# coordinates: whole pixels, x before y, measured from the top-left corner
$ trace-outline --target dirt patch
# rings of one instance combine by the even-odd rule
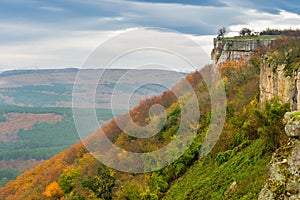
[[[7,142],[12,142],[16,140],[17,138],[17,133],[18,133],[20,129],[29,130],[31,129],[34,124],[39,124],[43,123],[54,124],[61,121],[63,116],[51,113],[38,114],[24,113],[8,113],[3,116],[6,118],[6,122],[0,122],[0,141]]]

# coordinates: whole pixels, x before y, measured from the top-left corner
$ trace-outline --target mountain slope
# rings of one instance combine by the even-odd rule
[[[265,148],[263,143],[260,139],[252,143],[243,143],[232,150],[226,151],[224,155],[228,155],[228,160],[218,166],[213,160],[209,159],[200,160],[193,165],[185,174],[172,184],[172,187],[167,192],[163,199],[167,200],[182,199],[256,199],[268,174],[268,169],[267,165],[270,159],[270,154],[263,154]]]
[[[173,163],[162,169],[155,172],[140,174],[123,173],[106,167],[97,161],[80,143],[46,161],[0,189],[0,199],[57,199],[63,197],[67,199],[188,199],[196,198],[205,199],[221,199],[225,198],[232,199],[252,199],[257,197],[265,179],[266,165],[272,153],[277,147],[286,142],[286,138],[283,130],[282,117],[289,107],[287,104],[281,105],[276,100],[266,103],[263,111],[257,99],[259,92],[258,88],[260,55],[253,57],[249,62],[244,60],[232,61],[220,65],[219,69],[222,75],[227,97],[227,116],[222,133],[215,147],[205,158],[199,158],[199,151],[208,126],[210,122],[211,110],[210,99],[207,87],[205,83],[198,72],[190,74],[186,78],[194,88],[199,100],[201,116],[197,125],[197,135],[190,147],[182,156]],[[121,131],[114,119],[102,128],[105,134],[117,145],[127,150],[138,152],[152,151],[165,145],[174,138],[180,123],[180,107],[173,93],[169,91],[162,95],[145,100],[130,112],[133,119],[137,124],[146,125],[149,121],[149,115],[148,111],[151,105],[159,104],[165,107],[167,114],[167,120],[161,131],[156,135],[147,139],[135,138]],[[211,67],[207,66],[202,72],[208,74],[212,73]],[[180,90],[181,85],[179,83],[174,86],[174,90]],[[88,139],[91,143],[96,135],[92,135]]]
[[[28,70],[18,70],[6,71],[0,74],[0,188],[8,181],[13,180],[19,174],[35,166],[43,161],[52,157],[63,150],[80,141],[75,126],[71,106],[73,85],[79,69],[72,68],[68,69]],[[181,76],[185,74],[172,71],[156,70],[138,70],[116,69],[108,69],[100,83],[97,92],[97,107],[103,107],[96,109],[98,119],[102,125],[113,117],[110,105],[110,97],[118,80],[121,86],[114,90],[119,94],[124,95],[131,92],[132,89],[140,86],[144,83],[150,80],[158,80],[166,86],[171,86],[181,79]],[[146,97],[161,94],[166,88],[153,84],[149,84],[143,86],[135,91],[130,100],[131,107],[139,103],[137,102]],[[88,69],[83,70],[85,76],[84,80],[85,84],[89,84],[88,77],[94,74],[96,70]],[[115,109],[115,114],[125,113],[124,111]],[[141,74],[147,74],[142,78],[136,78],[141,76]],[[83,91],[82,96],[88,95]]]

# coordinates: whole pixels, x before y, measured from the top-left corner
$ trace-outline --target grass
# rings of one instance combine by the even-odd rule
[[[221,199],[257,199],[258,196],[263,184],[267,177],[267,164],[271,158],[271,154],[264,154],[264,146],[262,140],[256,140],[246,147],[242,146],[238,146],[232,151],[230,159],[219,166],[216,166],[216,162],[212,159],[208,157],[203,160],[200,160],[195,164],[179,179],[175,182],[173,184],[163,198],[164,200],[185,199],[212,199],[216,200]],[[237,188],[231,191],[229,189],[231,185],[235,180],[237,183]]]
[[[300,111],[293,111],[295,112],[291,113],[290,117],[292,118],[299,117],[300,113]]]
[[[281,38],[281,36],[279,35],[261,35],[257,36],[242,36],[226,37],[223,39],[228,40],[244,40],[248,39],[263,40],[269,40]]]

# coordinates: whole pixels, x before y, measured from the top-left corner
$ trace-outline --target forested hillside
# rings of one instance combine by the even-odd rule
[[[53,108],[31,107],[22,107],[10,105],[0,105],[0,187],[4,185],[7,181],[14,179],[19,174],[50,158],[74,144],[77,143],[80,139],[76,131],[71,108]],[[110,120],[113,117],[110,109],[97,109],[97,115],[101,122]]]
[[[79,69],[71,68],[65,69],[25,70],[18,70],[6,71],[0,74],[0,187],[4,186],[9,180],[15,179],[17,175],[52,157],[58,153],[66,149],[80,140],[77,134],[72,114],[72,96],[73,84]],[[102,124],[113,118],[110,106],[110,97],[117,82],[122,75],[124,79],[118,92],[122,94],[130,93],[131,90],[148,79],[155,77],[170,86],[177,82],[184,73],[160,70],[138,70],[116,69],[110,69],[103,71],[105,77],[99,85],[97,91],[97,109],[96,109],[98,120]],[[152,84],[142,87],[135,91],[130,101],[131,107],[137,104],[138,100],[150,96],[161,94],[166,89],[157,85]],[[94,75],[95,69],[85,69],[85,84],[89,84],[89,76]],[[148,75],[142,79],[136,79],[144,73]],[[124,113],[124,111],[116,109],[116,115]],[[86,96],[85,91],[81,91],[83,96]],[[94,131],[92,128],[89,133]]]
[[[267,177],[267,165],[273,152],[279,147],[287,142],[287,137],[284,132],[282,118],[285,112],[289,110],[289,104],[281,104],[277,98],[266,102],[259,102],[259,76],[261,52],[257,52],[249,61],[243,60],[229,61],[218,66],[225,86],[227,100],[226,119],[221,136],[211,152],[205,158],[199,157],[199,152],[209,124],[211,119],[211,102],[208,87],[200,75],[204,74],[214,76],[214,71],[210,65],[202,69],[201,74],[197,71],[188,75],[185,79],[191,84],[198,97],[201,116],[196,127],[197,135],[188,150],[178,159],[173,163],[157,171],[138,174],[125,173],[108,168],[95,159],[86,149],[82,143],[77,144],[21,175],[14,181],[10,182],[4,187],[0,189],[0,199],[125,199],[256,199]],[[119,128],[115,120],[110,121],[102,129],[113,143],[124,149],[136,152],[149,152],[157,149],[167,144],[176,137],[176,133],[180,125],[181,111],[178,100],[171,91],[166,91],[162,95],[144,100],[129,113],[136,124],[145,125],[149,122],[149,115],[148,111],[152,104],[160,104],[166,109],[167,117],[165,124],[159,133],[147,139],[137,138],[128,135]],[[182,81],[174,86],[173,91],[180,90]],[[88,142],[92,142],[97,134],[97,132],[87,138]],[[120,159],[127,154],[121,154],[115,159]],[[147,172],[146,166],[140,166]],[[181,96],[186,97],[187,93]],[[154,158],[153,162],[157,162]]]

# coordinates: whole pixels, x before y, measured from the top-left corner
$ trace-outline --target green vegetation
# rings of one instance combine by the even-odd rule
[[[239,40],[243,39],[243,40],[247,39],[252,40],[268,40],[279,39],[282,37],[279,35],[257,35],[259,36],[253,35],[254,36],[250,35],[245,35],[247,36],[242,36],[226,37],[223,39],[228,40]]]
[[[300,35],[300,30],[298,29],[283,29],[285,30],[273,29],[267,28],[267,29],[261,32],[260,31],[260,35],[281,35],[295,37],[299,37]]]
[[[5,197],[9,199],[40,199],[42,194],[49,199],[57,199],[63,197],[67,199],[139,199],[143,200],[170,199],[248,199],[257,199],[259,194],[268,175],[268,163],[275,149],[286,146],[287,138],[284,132],[282,117],[289,109],[289,105],[280,103],[276,98],[266,102],[259,102],[259,66],[261,55],[255,55],[248,61],[229,61],[218,65],[225,86],[227,101],[226,118],[222,132],[216,144],[210,153],[204,159],[199,153],[211,119],[211,104],[208,89],[199,72],[192,73],[186,77],[194,89],[198,97],[201,116],[197,124],[190,125],[185,131],[196,130],[197,133],[188,150],[178,159],[173,163],[155,172],[140,174],[132,174],[120,172],[109,168],[97,161],[85,148],[81,143],[77,144],[55,156],[50,160],[43,163],[0,190],[0,198]],[[166,122],[162,127],[161,131],[151,138],[136,138],[122,131],[114,120],[103,126],[103,131],[118,147],[134,152],[149,152],[159,149],[179,137],[176,133],[180,126],[182,109],[171,91],[166,91],[163,95],[150,98],[143,101],[130,112],[133,121],[140,125],[146,125],[149,121],[149,109],[152,105],[159,104],[165,107],[167,116]],[[116,155],[108,150],[105,155],[114,155],[114,162],[119,162],[127,153],[122,151]],[[181,91],[183,84],[179,83],[174,86],[173,90]],[[140,166],[143,171],[149,170],[146,161]],[[211,73],[211,66],[207,66],[201,73]],[[157,163],[160,158],[153,157],[148,162]],[[95,140],[95,135],[91,135],[88,139],[89,143]],[[293,65],[297,60],[297,56],[290,61]],[[181,98],[187,98],[189,94],[182,94]],[[208,87],[214,87],[214,82],[210,82]],[[21,133],[20,137],[26,140],[26,136]],[[159,116],[152,119],[160,122]],[[277,192],[282,192],[280,186]],[[120,120],[124,119],[120,116]]]
[[[54,124],[43,123],[35,124],[28,130],[19,130],[16,141],[12,142],[0,142],[0,160],[8,161],[13,160],[22,160],[24,161],[32,159],[39,160],[46,160],[50,158],[74,144],[78,142],[80,139],[77,133],[72,115],[72,111],[71,108],[57,108],[35,107],[23,107],[8,105],[0,105],[0,119],[2,123],[6,121],[4,114],[9,113],[29,113],[34,114],[53,113],[62,116],[62,120]],[[106,121],[112,118],[111,110],[107,109],[96,109],[97,115],[99,119]],[[15,172],[14,176],[8,175],[1,179],[1,169],[0,171],[0,183],[3,184],[10,180],[14,179],[17,175]],[[117,113],[122,113],[122,111],[117,111]]]
[[[252,199],[256,199],[262,187],[264,182],[268,175],[268,169],[267,165],[271,157],[273,150],[281,144],[283,144],[288,140],[284,135],[283,130],[282,117],[287,110],[288,104],[281,105],[275,100],[272,102],[266,102],[266,108],[262,111],[252,102],[239,118],[242,119],[247,116],[249,116],[237,127],[232,126],[231,130],[238,128],[242,133],[242,139],[239,132],[234,135],[241,139],[233,147],[226,151],[217,153],[216,156],[212,154],[196,162],[185,174],[172,184],[171,188],[168,190],[163,199]],[[234,181],[236,184],[236,188],[229,189]]]
[[[286,77],[287,76],[291,76],[299,69],[300,65],[300,41],[293,39],[289,38],[287,39],[278,41],[277,48],[276,48],[272,51],[268,52],[266,55],[266,63],[275,71],[280,65],[284,65],[284,69]]]
[[[54,155],[79,141],[80,139],[77,133],[75,125],[73,119],[72,112],[71,108],[45,108],[29,107],[7,106],[0,106],[0,117],[7,113],[32,113],[34,114],[51,113],[57,114],[63,116],[62,121],[58,122],[55,124],[48,124],[46,123],[36,124],[29,130],[25,130],[21,129],[18,133],[18,139],[14,142],[0,142],[0,159],[3,160],[20,159],[25,160],[32,159],[43,160],[51,158]],[[107,109],[97,109],[97,115],[99,119],[107,121],[112,118],[111,110]]]
[[[14,104],[39,107],[43,107],[56,106],[60,104],[59,106],[66,104],[68,107],[72,101],[73,84],[59,83],[49,85],[27,85],[19,87],[12,87],[4,88],[0,89],[0,94],[10,99]],[[147,95],[155,93],[160,95],[166,88],[158,85],[150,84],[144,86],[135,91],[136,85],[140,83],[136,82],[117,84],[113,79],[112,82],[106,82],[100,85],[97,89],[97,93],[109,98],[109,95],[115,87],[121,92],[129,93],[133,92],[140,95]],[[96,102],[100,104],[105,104],[109,103],[109,101],[97,98],[96,97]],[[0,98],[0,105],[5,104],[5,100]],[[83,96],[85,91],[82,89]]]
[[[174,183],[163,199],[169,200],[180,199],[215,199],[213,200],[222,199],[256,199],[260,191],[267,176],[267,164],[270,159],[271,154],[263,154],[264,150],[264,146],[262,140],[257,140],[250,144],[246,142],[243,143],[231,150],[225,152],[222,154],[228,154],[228,160],[223,162],[222,164],[218,163],[218,159],[215,163],[211,158],[208,157],[195,163],[179,180]],[[235,180],[237,184],[237,188],[231,191],[229,188]],[[216,162],[219,164],[216,166]]]
[[[96,176],[88,176],[82,183],[82,187],[91,190],[93,194],[94,195],[98,198],[103,199],[108,199],[106,200],[112,199],[112,190],[114,186],[115,182],[114,183],[115,180],[113,176],[111,176],[109,170],[103,166],[101,167],[103,168],[99,168],[98,167]]]
[[[15,103],[17,104],[32,105],[39,106],[56,105],[56,102],[71,102],[72,98],[72,94],[73,86],[72,84],[56,84],[51,86],[43,85],[31,85],[19,87],[9,88],[2,89],[2,94],[8,97],[9,97],[13,98]]]
[[[0,172],[0,187],[2,187],[10,180],[11,180],[15,179],[18,175],[22,173],[21,171],[9,169],[1,169]]]
[[[217,38],[220,39],[230,40],[247,39],[248,39],[269,40],[282,38],[283,37],[289,37],[297,39],[300,35],[300,30],[298,29],[283,29],[285,30],[273,29],[267,28],[267,29],[260,32],[256,32],[246,27],[242,28],[239,32],[239,36],[229,37],[224,37],[224,36],[226,32],[226,28],[224,27],[220,29],[219,28]]]

